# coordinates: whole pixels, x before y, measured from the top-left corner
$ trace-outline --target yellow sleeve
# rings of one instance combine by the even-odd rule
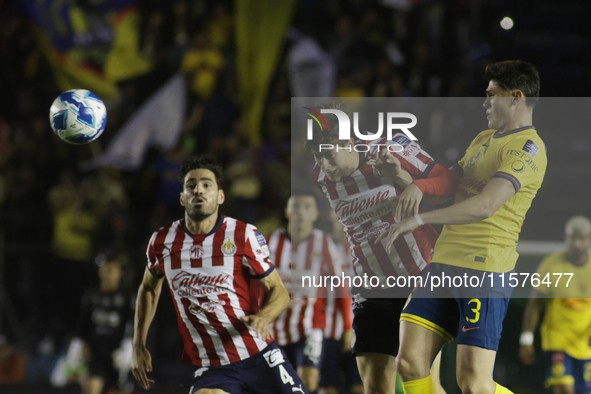
[[[500,165],[494,176],[509,180],[513,184],[516,193],[523,187],[533,183],[542,181],[545,171],[547,161],[545,147],[539,138],[535,139],[530,136],[521,136],[513,139],[505,145],[500,156]]]

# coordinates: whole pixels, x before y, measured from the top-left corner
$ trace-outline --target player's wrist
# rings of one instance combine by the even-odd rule
[[[519,342],[521,346],[533,346],[534,340],[534,336],[533,332],[529,331],[525,331],[521,333],[520,337]]]
[[[415,216],[414,214],[414,217],[417,222],[418,226],[422,226],[426,224],[425,223],[421,217],[420,214],[416,214]]]

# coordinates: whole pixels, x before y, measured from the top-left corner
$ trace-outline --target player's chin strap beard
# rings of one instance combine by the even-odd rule
[[[206,219],[212,215],[215,214],[215,208],[213,211],[208,213],[204,212],[205,213],[194,212],[196,211],[190,212],[192,211],[187,210],[187,214],[191,220],[192,220],[196,222],[200,222]]]

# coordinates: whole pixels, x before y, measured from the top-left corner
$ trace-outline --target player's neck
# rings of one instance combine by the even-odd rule
[[[211,232],[217,223],[219,212],[217,211],[211,215],[200,221],[196,221],[190,218],[186,212],[185,215],[185,224],[190,233],[194,235],[199,234],[207,234]]]
[[[531,111],[528,111],[520,116],[512,118],[509,122],[505,124],[505,126],[498,130],[499,133],[503,133],[524,127],[533,125],[533,119]]]
[[[101,282],[100,287],[101,292],[112,292],[116,291],[119,287],[119,283]]]
[[[313,225],[308,225],[300,227],[300,226],[296,227],[289,223],[288,222],[287,231],[289,236],[292,243],[297,243],[302,241],[309,237],[313,229]]]
[[[589,259],[589,253],[586,253],[577,258],[577,257],[571,255],[567,252],[566,256],[568,261],[575,266],[580,267],[586,265]]]

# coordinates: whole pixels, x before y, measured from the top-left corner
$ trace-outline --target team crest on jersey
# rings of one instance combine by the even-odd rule
[[[483,155],[483,151],[481,150],[479,150],[469,161],[467,165],[470,168],[474,167],[478,162],[482,156]]]
[[[198,259],[202,258],[204,254],[204,250],[202,246],[200,245],[192,245],[190,251],[190,258],[193,259]]]
[[[236,251],[236,247],[235,243],[232,239],[228,238],[226,238],[223,243],[223,244],[221,248],[223,254],[226,255],[231,255],[235,253]]]

